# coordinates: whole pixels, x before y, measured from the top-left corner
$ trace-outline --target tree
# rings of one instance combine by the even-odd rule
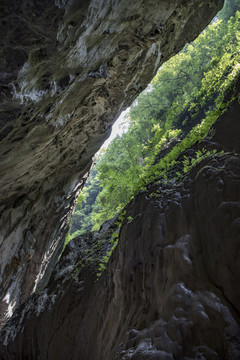
[[[228,0],[220,14],[200,35],[193,43],[186,45],[182,52],[173,57],[159,69],[149,88],[141,94],[132,106],[130,112],[130,124],[128,132],[116,138],[110,145],[99,157],[86,189],[87,197],[84,198],[73,217],[73,224],[77,218],[78,225],[74,225],[74,230],[79,225],[83,231],[90,228],[98,229],[102,222],[112,217],[123,208],[143,183],[168,170],[176,161],[177,156],[189,146],[205,135],[212,123],[216,119],[217,113],[215,109],[219,109],[225,92],[239,71],[240,55],[240,13],[234,11],[239,9],[240,0]],[[163,151],[173,139],[180,141],[163,157]]]

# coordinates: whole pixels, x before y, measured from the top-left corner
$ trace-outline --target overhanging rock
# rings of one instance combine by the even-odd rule
[[[193,40],[222,6],[222,0],[194,1],[170,0],[110,1],[44,0],[14,1],[1,3],[1,53],[0,84],[1,88],[0,137],[0,183],[0,221],[1,305],[1,321],[10,316],[15,306],[27,298],[37,286],[45,273],[47,279],[60,252],[76,197],[84,182],[84,178],[90,167],[92,158],[110,132],[111,125],[121,110],[128,106],[147,85],[163,62],[182,48],[185,43]]]

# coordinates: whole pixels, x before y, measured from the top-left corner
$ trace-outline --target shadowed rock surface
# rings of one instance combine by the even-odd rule
[[[46,284],[61,249],[75,200],[90,167],[92,158],[108,134],[115,117],[146,87],[162,62],[180,50],[185,43],[195,38],[222,6],[222,0],[197,1],[165,0],[130,1],[68,0],[18,1],[3,1],[0,5],[1,12],[0,119],[0,214],[0,272],[1,324],[12,314],[14,308],[25,299],[40,285]]]
[[[240,257],[240,161],[239,154],[232,150],[236,144],[226,145],[230,140],[231,134],[221,134],[227,123],[234,123],[233,133],[240,131],[240,105],[236,99],[215,124],[215,133],[212,140],[219,139],[218,146],[232,152],[207,157],[196,166],[180,181],[157,181],[149,185],[147,190],[139,193],[128,205],[123,219],[118,219],[100,232],[81,236],[69,243],[49,282],[48,287],[33,295],[17,310],[1,332],[0,354],[3,360],[28,359],[50,360],[55,359],[86,359],[143,360],[147,359],[166,360],[196,359],[237,360],[240,356],[240,291],[239,287]],[[117,232],[119,237],[118,244],[109,260],[107,268],[98,280],[99,263],[110,249]]]

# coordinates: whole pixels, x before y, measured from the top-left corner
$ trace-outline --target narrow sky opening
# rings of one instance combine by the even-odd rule
[[[121,114],[115,122],[112,127],[111,135],[109,137],[103,144],[101,148],[102,149],[106,149],[115,137],[118,135],[120,136],[128,130],[129,124],[128,113],[129,115],[130,108],[129,108],[124,111]]]

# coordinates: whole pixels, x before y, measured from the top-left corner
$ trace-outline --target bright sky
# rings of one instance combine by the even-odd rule
[[[118,135],[120,135],[124,133],[128,130],[129,124],[129,116],[128,116],[130,109],[130,107],[123,111],[112,127],[112,131],[111,134],[107,140],[105,141],[100,150],[104,148],[107,148],[113,139]],[[153,89],[153,87],[151,83],[150,83],[144,91],[145,92],[151,92]],[[135,104],[137,101],[138,100],[135,100]]]
[[[123,111],[119,117],[115,122],[112,127],[112,131],[110,136],[109,137],[104,143],[101,148],[107,148],[113,139],[118,135],[120,135],[127,131],[129,124],[128,117],[129,109]]]

